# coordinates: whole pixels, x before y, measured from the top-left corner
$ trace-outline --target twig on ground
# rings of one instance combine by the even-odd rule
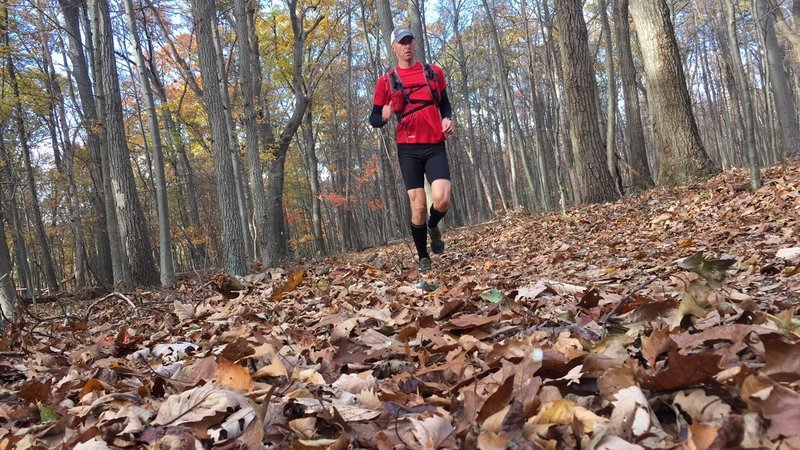
[[[96,301],[88,307],[84,316],[84,322],[88,322],[89,317],[92,311],[96,306],[104,301],[109,298],[114,297],[124,300],[136,311],[138,312],[138,308],[136,304],[129,298],[123,294],[118,292],[113,292]]]
[[[404,439],[399,433],[398,425],[399,421],[399,416],[395,415],[394,418],[394,425],[395,433],[396,435],[403,444],[408,448],[414,448],[410,446],[409,446]]]
[[[525,332],[529,335],[536,331],[540,331],[548,333],[551,335],[551,339],[556,339],[562,332],[567,332],[592,342],[598,342],[603,338],[595,332],[585,327],[579,326],[575,324],[560,326],[533,326],[526,329]]]
[[[172,382],[184,385],[187,388],[193,384],[193,383],[175,378],[171,377],[167,377],[161,374],[156,371],[140,356],[134,359],[134,361],[137,365],[140,364],[146,368],[150,373],[152,375],[158,378]]]
[[[498,371],[502,367],[498,366],[490,367],[479,372],[475,374],[469,378],[461,381],[452,386],[447,392],[451,395],[457,392],[459,389]]]
[[[42,318],[38,318],[32,315],[30,316],[38,322],[30,328],[27,334],[33,334],[38,327],[44,323],[49,322],[61,320],[80,320],[79,317],[67,314],[62,316],[57,316]],[[53,336],[45,335],[51,337]]]
[[[211,281],[210,281],[200,284],[193,289],[193,292],[196,293],[201,290],[204,291],[211,283]]]
[[[629,293],[622,297],[612,309],[604,317],[602,321],[602,336],[605,336],[607,328],[608,321],[616,314],[623,304],[625,304],[637,292],[659,279],[659,276],[654,276],[649,279],[641,283],[633,288]]]

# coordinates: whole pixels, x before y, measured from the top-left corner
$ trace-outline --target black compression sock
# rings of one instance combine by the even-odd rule
[[[411,229],[412,235],[416,249],[418,253],[419,258],[428,258],[429,256],[427,248],[427,228],[425,224],[420,225],[416,225],[411,222]]]
[[[428,229],[433,229],[437,227],[441,219],[446,215],[447,211],[441,212],[436,209],[432,204],[429,211],[430,215],[427,224]]]

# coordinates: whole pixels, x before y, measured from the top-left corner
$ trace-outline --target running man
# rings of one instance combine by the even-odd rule
[[[431,251],[436,254],[444,253],[445,246],[438,225],[450,207],[451,191],[450,171],[444,141],[453,134],[452,109],[447,93],[444,72],[436,65],[421,63],[415,58],[415,39],[410,29],[398,28],[392,32],[391,50],[397,58],[398,66],[380,77],[376,83],[372,112],[369,119],[371,125],[376,128],[383,127],[395,115],[397,120],[396,137],[399,164],[410,201],[411,213],[411,232],[418,255],[418,268],[421,274],[431,270],[431,261],[427,247],[427,235],[431,237]],[[431,185],[432,205],[426,222],[426,211],[427,199],[423,184],[426,175]]]

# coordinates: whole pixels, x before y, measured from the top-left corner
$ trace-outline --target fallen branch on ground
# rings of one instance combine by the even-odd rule
[[[136,304],[132,300],[126,296],[118,292],[113,292],[105,296],[96,301],[89,306],[86,311],[84,318],[84,322],[88,322],[88,319],[92,311],[96,306],[104,301],[109,298],[115,297],[126,301],[134,310],[138,312],[138,308]]]

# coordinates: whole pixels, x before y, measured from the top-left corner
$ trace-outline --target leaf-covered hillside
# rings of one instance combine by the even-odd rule
[[[691,187],[653,191],[609,205],[589,206],[558,213],[513,216],[468,229],[446,230],[447,253],[434,262],[439,289],[427,294],[413,287],[418,280],[409,242],[236,279],[220,274],[203,281],[188,280],[168,292],[127,292],[98,299],[31,305],[1,342],[0,448],[202,448],[387,449],[481,448],[485,449],[800,448],[800,249],[800,163],[766,170],[764,187],[754,193],[739,189],[747,174],[730,172]]]

